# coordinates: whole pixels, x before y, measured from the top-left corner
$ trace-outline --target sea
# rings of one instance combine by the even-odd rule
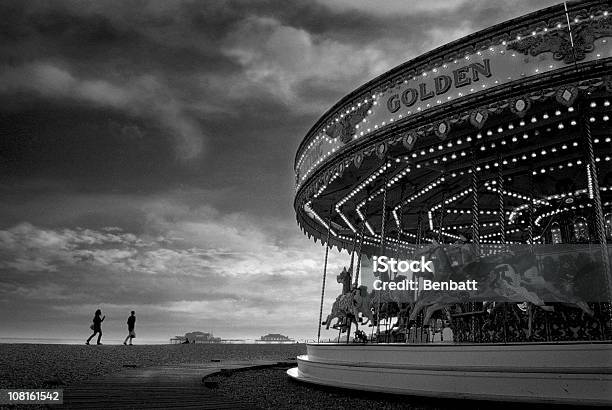
[[[0,343],[7,344],[60,344],[81,345],[85,343],[85,338],[38,338],[16,337],[0,337]],[[230,340],[222,340],[222,344],[280,344],[277,342],[262,342],[255,339],[232,339]],[[133,341],[138,345],[159,345],[170,344],[169,339],[162,340],[158,339],[151,339],[138,338]],[[103,344],[110,345],[122,344],[125,339],[115,339],[103,337],[102,342]],[[298,342],[303,343],[311,340],[299,340]],[[93,339],[91,343],[95,343],[95,339]]]

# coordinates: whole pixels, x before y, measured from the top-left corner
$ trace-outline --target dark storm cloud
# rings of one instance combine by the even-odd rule
[[[492,6],[487,2],[477,2],[481,7],[469,7],[465,1],[428,2],[427,6],[410,2],[388,2],[375,6],[362,2],[246,2],[226,1],[204,2],[69,2],[4,2],[0,7],[4,19],[0,26],[3,74],[0,78],[0,93],[13,99],[19,94],[18,106],[40,100],[76,117],[85,118],[87,113],[74,112],[75,106],[84,105],[107,116],[124,116],[117,121],[129,123],[123,129],[151,128],[150,133],[136,133],[172,146],[171,150],[181,159],[201,159],[202,153],[229,138],[223,129],[228,121],[239,123],[243,129],[251,129],[263,119],[278,124],[288,124],[296,113],[308,113],[309,117],[296,123],[291,135],[273,135],[297,142],[315,114],[322,111],[349,90],[375,75],[432,47],[432,41],[437,45],[506,17],[509,11],[514,15],[537,5],[522,2]],[[123,135],[98,119],[91,121],[110,138]],[[251,135],[237,138],[232,134],[232,143],[257,141]],[[163,163],[173,158],[155,158],[154,163]],[[121,176],[136,174],[128,169]],[[115,144],[107,144],[111,151]]]
[[[26,335],[39,328],[53,336],[55,329],[82,331],[81,324],[99,304],[118,316],[134,307],[149,312],[155,335],[164,336],[201,324],[212,324],[227,335],[247,329],[255,336],[272,330],[270,323],[286,323],[297,335],[309,336],[317,312],[322,249],[302,237],[294,222],[292,161],[299,141],[321,113],[354,88],[389,69],[421,53],[487,26],[553,4],[547,0],[506,2],[478,0],[380,1],[353,0],[319,1],[3,1],[0,5],[0,300],[3,326]],[[330,273],[347,263],[347,255],[332,253]],[[333,299],[338,284],[332,283],[328,298]],[[29,302],[17,311],[14,307],[23,299]]]

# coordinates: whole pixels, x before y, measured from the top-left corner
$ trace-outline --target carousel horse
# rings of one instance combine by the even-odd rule
[[[342,272],[337,276],[337,283],[341,283],[342,285],[342,294],[350,293],[351,289],[351,271],[348,271],[346,267],[344,267]]]
[[[389,303],[395,303],[399,305],[406,303],[414,303],[414,297],[410,291],[402,290],[391,290],[387,288],[379,290],[372,290],[370,297],[374,306],[372,307],[376,306],[380,303],[381,305]],[[403,275],[397,275],[396,277],[388,282],[389,283],[393,282],[398,283],[402,282],[408,278]]]
[[[364,317],[368,319],[370,325],[375,325],[376,323],[374,316],[370,307],[371,305],[371,301],[366,286],[360,286],[357,288],[352,290],[351,293],[353,296],[352,302],[353,302],[354,309]]]
[[[450,304],[465,303],[469,300],[469,293],[465,292],[435,291],[427,291],[415,304],[409,316],[409,321],[415,321],[421,311],[425,311],[424,323],[427,323],[436,312],[446,309]],[[452,319],[448,311],[446,313],[448,320],[452,322]]]
[[[509,254],[496,254],[479,258],[471,244],[462,243],[443,246],[434,242],[420,253],[426,255],[434,261],[434,280],[443,281],[450,279],[461,281],[467,278],[476,279],[484,285],[479,287],[487,289],[489,294],[493,299],[501,297],[511,300],[522,300],[524,296],[530,301],[543,306],[543,301],[534,294],[519,286],[514,282],[518,282],[512,274],[517,272],[508,264],[499,265],[513,255]],[[410,321],[415,321],[421,311],[425,312],[423,323],[427,323],[436,312],[446,310],[446,316],[450,319],[450,314],[447,309],[449,305],[467,303],[470,299],[470,293],[466,292],[444,291],[429,291],[422,294],[411,312]],[[501,271],[509,271],[508,276],[515,280],[511,285],[505,283],[501,285],[497,282]],[[510,281],[506,278],[506,282]]]
[[[347,317],[347,313],[353,313],[352,304],[348,295],[350,293],[351,281],[351,275],[349,271],[348,272],[345,266],[343,270],[336,278],[337,282],[342,284],[342,292],[336,299],[332,307],[332,311],[327,318],[322,324],[326,325],[326,329],[328,329],[332,319],[336,318],[339,320],[334,327],[338,326],[342,322],[344,322]]]
[[[370,308],[371,302],[366,286],[361,286],[343,295],[339,295],[332,306],[332,309],[326,320],[321,323],[326,326],[328,330],[331,322],[334,318],[339,319],[334,327],[337,327],[347,319],[348,319],[358,327],[358,322],[359,314],[369,320],[363,324],[367,323],[371,326],[377,323]]]
[[[498,295],[508,299],[508,301],[525,302],[529,302],[538,306],[542,306],[545,304],[538,294],[525,287],[526,283],[522,278],[513,265],[505,263],[496,266],[493,270],[493,279],[490,283],[490,287]]]
[[[498,265],[495,269],[499,274],[502,269],[501,275],[496,277],[494,282],[497,286],[496,291],[503,296],[507,297],[511,300],[519,300],[529,303],[528,313],[531,321],[531,317],[533,313],[532,305],[541,309],[548,311],[552,311],[555,307],[547,306],[545,302],[556,302],[566,306],[579,309],[588,315],[592,317],[594,313],[586,302],[577,297],[573,294],[571,285],[569,289],[557,288],[554,281],[547,281],[536,266],[536,262],[529,263],[527,260],[527,265],[523,262],[519,262],[515,264],[506,264]],[[541,296],[539,295],[545,295],[546,301]]]
[[[391,327],[396,327],[401,320],[401,315],[405,313],[414,302],[414,298],[412,292],[403,290],[391,290],[387,288],[382,290],[373,290],[370,294],[371,308],[375,314],[378,313],[379,320],[382,318],[395,316],[397,314],[398,318],[398,322]],[[407,279],[407,277],[403,275],[398,275],[389,282],[394,282],[399,283]],[[407,306],[407,307],[402,310],[402,306]]]
[[[492,269],[489,278],[482,286],[491,297],[491,299],[499,301],[501,299],[505,302],[516,304],[517,303],[525,303],[528,320],[527,330],[525,332],[525,336],[529,339],[532,333],[533,310],[533,306],[539,306],[546,310],[545,304],[544,300],[540,298],[538,294],[525,287],[525,285],[519,272],[521,266],[514,266],[511,255],[506,255],[504,262],[511,262],[498,264]],[[503,303],[493,303],[493,307],[490,310],[490,318],[494,317],[498,309],[503,306]],[[520,322],[520,318],[514,310],[512,310],[518,322]],[[491,302],[486,302],[483,307],[486,309]],[[501,262],[498,258],[497,262]]]
[[[547,302],[556,302],[569,307],[580,309],[589,316],[593,317],[594,313],[587,303],[569,292],[558,289],[554,284],[546,281],[540,276],[536,276],[531,278],[525,278],[524,281],[525,285],[529,288],[538,291],[544,291],[547,296]],[[537,305],[538,307],[543,308],[543,306]]]
[[[456,276],[467,276],[464,272],[466,265],[473,265],[477,258],[471,246],[466,244],[443,245],[434,241],[431,245],[425,247],[416,254],[418,256],[424,256],[428,259],[433,261],[434,269],[433,280],[438,281],[446,281]],[[465,292],[459,293],[455,291],[429,291],[421,293],[410,314],[409,321],[415,321],[421,311],[425,311],[424,323],[428,323],[432,316],[439,311],[446,311],[447,319],[452,322],[450,314],[446,308],[451,304],[464,303],[469,298],[469,294]],[[453,254],[454,258],[449,257],[448,253]]]
[[[478,263],[474,263],[477,259],[467,251],[467,257],[462,253],[459,262],[452,255],[457,252],[456,246],[452,245],[445,248],[435,243],[420,252],[434,261],[434,276],[436,280],[445,280],[452,277],[456,280],[468,276],[473,280],[480,276],[479,296],[513,304],[524,302],[527,315],[527,325],[524,335],[530,340],[534,330],[533,316],[536,310],[554,311],[554,306],[546,305],[546,301],[580,310],[591,317],[595,314],[587,302],[578,297],[576,291],[581,284],[594,282],[585,278],[592,271],[596,270],[590,265],[588,256],[581,255],[577,258],[564,254],[560,259],[558,265],[547,259],[546,272],[540,274],[534,255],[526,253],[502,253],[481,257]],[[410,316],[411,321],[415,320],[420,311],[425,311],[424,323],[428,322],[434,313],[457,301],[443,292],[427,293],[415,305]],[[511,308],[511,315],[514,314],[517,323],[522,322],[516,311]],[[493,308],[492,316],[503,303]],[[582,294],[593,294],[592,290]],[[577,268],[582,263],[584,269]],[[555,267],[555,272],[547,272]],[[578,276],[583,280],[578,280]]]
[[[338,296],[332,306],[331,312],[322,323],[328,329],[333,319],[336,318],[337,322],[335,328],[345,323],[347,319],[358,327],[359,312],[369,320],[371,324],[375,322],[374,317],[370,309],[370,299],[367,291],[367,287],[361,286],[355,289],[351,289],[351,276],[350,272],[345,268],[337,277],[337,282],[343,284],[343,293]]]
[[[594,313],[588,304],[574,293],[582,282],[590,283],[592,280],[577,280],[576,273],[580,271],[577,266],[579,261],[588,264],[590,260],[587,255],[579,254],[577,259],[569,255],[561,255],[558,266],[550,256],[544,259],[543,270],[539,270],[537,262],[532,254],[522,254],[508,260],[510,266],[517,271],[512,280],[512,285],[526,296],[534,296],[536,297],[522,299],[529,303],[528,313],[532,315],[534,306],[547,311],[554,311],[554,306],[545,306],[546,302],[553,302],[573,308],[579,309],[589,316],[593,317]],[[592,266],[587,271],[593,271]]]

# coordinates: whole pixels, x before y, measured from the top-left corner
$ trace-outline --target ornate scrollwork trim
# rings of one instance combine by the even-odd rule
[[[346,144],[350,142],[355,131],[355,126],[361,122],[368,114],[373,102],[372,99],[360,106],[354,111],[342,116],[336,123],[325,130],[325,134],[333,139],[340,138],[341,143]]]
[[[612,36],[612,14],[595,20],[591,19],[587,19],[579,23],[575,23],[572,28],[573,46],[569,31],[560,29],[548,32],[547,34],[527,37],[508,44],[507,48],[526,55],[536,56],[545,52],[552,52],[554,60],[561,60],[566,63],[570,64],[585,59],[586,55],[594,50],[594,41],[600,38]]]

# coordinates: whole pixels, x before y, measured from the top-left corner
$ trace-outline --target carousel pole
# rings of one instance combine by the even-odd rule
[[[416,240],[417,248],[421,245],[423,237],[423,229],[422,225],[423,221],[423,211],[419,210],[417,221],[417,236]],[[412,337],[411,333],[413,332],[409,331],[409,337]],[[416,292],[418,292],[419,291],[415,291],[415,301],[416,299]],[[416,338],[416,328],[415,331],[414,337]],[[416,324],[418,321],[418,317],[415,322]],[[415,186],[415,190],[417,189]]]
[[[357,262],[355,278],[353,288],[357,289],[359,285],[359,278],[361,269],[362,249],[363,242],[366,224],[368,213],[367,214],[368,207],[366,203],[366,207],[364,210],[364,218],[362,222],[359,237],[359,242],[357,254]]]
[[[399,201],[399,214],[397,222],[397,230],[395,250],[395,257],[398,261],[400,258],[400,244],[401,236],[402,206],[402,202],[405,190],[405,186],[403,183],[401,186],[401,191]],[[386,339],[389,343],[389,332],[387,332]],[[400,323],[400,318],[398,313],[398,323]],[[398,303],[398,312],[400,307],[400,303]],[[397,275],[394,275],[393,281]]]
[[[416,245],[420,245],[421,244],[422,236],[422,210],[419,210],[417,221],[417,230]]]
[[[351,257],[350,262],[349,271],[350,279],[349,283],[352,283],[354,264],[354,257],[356,249],[357,243],[357,239],[358,235],[355,231],[354,236],[352,243]]]
[[[388,179],[385,175],[383,191],[383,199],[381,221],[381,229],[380,252],[380,256],[384,255],[385,249],[385,231],[386,215],[387,197],[387,193]],[[377,322],[377,343],[380,333],[380,318],[381,298],[381,294],[379,290],[378,297]]]
[[[368,212],[367,214],[368,207],[366,203],[366,207],[364,210],[364,219],[361,224],[361,227],[359,237],[359,242],[357,254],[357,263],[355,276],[353,288],[358,288],[359,282],[358,284],[361,267],[362,248],[365,230],[365,226],[367,218]]]
[[[402,211],[402,201],[404,196],[405,190],[405,186],[406,185],[402,184],[399,202],[399,206],[398,211],[399,211],[398,220],[397,234],[396,239],[396,247],[395,251],[396,255],[396,259],[399,259],[400,253],[400,244],[402,229],[402,220],[403,216]]]
[[[479,209],[478,186],[478,177],[476,169],[477,167],[477,161],[475,152],[473,149],[472,154],[472,160],[470,169],[471,175],[472,201],[472,207],[471,211],[472,215],[472,241],[476,249],[476,253],[479,258],[480,256],[480,243],[479,220]]]
[[[385,227],[386,221],[387,191],[388,179],[385,177],[384,181],[383,200],[381,220],[381,230],[380,253],[381,256],[385,253]]]
[[[534,202],[534,185],[533,170],[531,167],[529,170],[529,195],[528,218],[528,243],[532,252],[534,248],[533,227]]]
[[[479,182],[477,172],[477,160],[475,150],[473,148],[471,155],[471,165],[470,169],[471,175],[472,201],[472,207],[471,211],[472,215],[472,241],[477,257],[480,258],[480,242],[479,219],[479,209],[478,186]],[[474,318],[472,314],[470,321],[470,335],[473,342],[474,338]],[[470,311],[474,311],[474,304],[472,301],[469,305]]]
[[[321,298],[320,305],[320,311],[318,325],[317,343],[321,342],[320,341],[321,327],[324,298],[326,279],[327,267],[328,261],[328,257],[330,245],[329,245],[331,226],[331,217],[327,220],[327,233],[326,237],[327,237],[325,245],[326,246],[324,266],[322,282]],[[331,215],[331,210],[329,214]]]
[[[505,252],[506,239],[505,222],[504,190],[504,181],[502,165],[502,159],[500,154],[498,157],[498,167],[497,184],[497,188],[499,207],[499,213],[498,217],[500,229],[501,242],[503,246],[502,248]]]
[[[535,247],[533,235],[534,211],[534,186],[533,169],[534,168],[530,167],[529,172],[529,186],[528,190],[529,194],[528,219],[528,241],[530,252],[536,259],[537,269],[541,271],[540,263],[536,256],[535,251]],[[550,341],[550,330],[548,316],[548,311],[544,309],[543,313],[544,317],[544,322],[546,337],[546,341]]]
[[[357,232],[355,232],[352,246],[351,259],[349,271],[349,284],[353,283],[352,282],[352,274],[354,267],[354,255],[356,250],[357,240]],[[348,328],[347,332],[346,343],[348,344],[350,340],[350,335],[352,324],[352,320],[348,319]]]
[[[446,189],[443,194],[442,201],[442,206],[440,210],[440,214],[438,224],[438,242],[439,244],[443,244],[443,233],[442,235],[443,229],[444,219],[446,211],[446,203],[445,205],[446,197]],[[442,176],[444,175],[443,173]]]
[[[603,268],[604,268],[604,277],[607,293],[607,300],[609,307],[612,302],[612,279],[610,276],[610,260],[608,254],[602,203],[601,200],[599,182],[593,147],[593,142],[589,120],[583,116],[582,121],[584,136],[586,143],[588,190],[589,197],[593,200],[595,210],[596,229],[601,252]]]
[[[398,219],[397,245],[396,250],[396,258],[399,259],[400,248],[400,244],[402,228],[403,216],[402,202],[404,194],[405,189],[405,185],[402,185],[402,187],[399,205],[398,212],[399,212]],[[398,322],[400,326],[404,325],[404,342],[407,342],[407,337],[408,329],[407,322],[406,318],[400,318],[398,313]],[[402,307],[398,306],[398,309]]]
[[[443,245],[443,234],[442,236],[444,225],[444,219],[446,212],[446,201],[447,193],[444,189],[442,200],[442,206],[440,210],[440,213],[438,225],[438,243]],[[433,330],[431,330],[431,326],[427,334],[429,338],[431,334],[432,340],[435,339],[436,327],[437,319],[434,322]],[[444,321],[442,319],[442,326],[440,331],[441,333],[441,340],[442,338],[442,334],[444,325]],[[444,176],[444,173],[441,175]],[[431,318],[430,321],[431,324]]]
[[[399,259],[400,255],[400,245],[402,229],[402,207],[400,202],[400,205],[398,209],[399,213],[398,218],[398,227],[396,239],[396,259]]]
[[[350,334],[352,325],[352,321],[350,319],[349,321],[348,329],[347,331],[346,344],[349,344],[350,340]]]

